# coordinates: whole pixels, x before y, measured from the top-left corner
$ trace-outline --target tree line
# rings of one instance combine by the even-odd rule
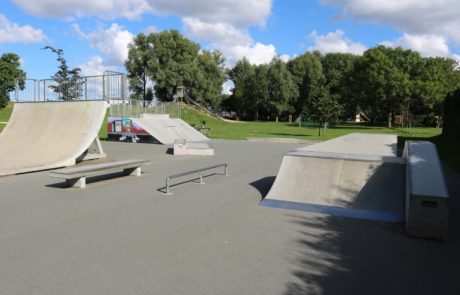
[[[137,98],[150,98],[155,97],[163,101],[171,100],[177,86],[186,86],[190,97],[206,106],[230,112],[235,112],[238,118],[248,120],[272,120],[281,117],[306,115],[310,120],[322,123],[352,119],[359,112],[374,121],[386,121],[390,128],[396,114],[409,114],[422,117],[429,123],[442,114],[442,103],[445,97],[460,86],[460,73],[458,63],[452,59],[440,57],[423,57],[415,51],[381,46],[369,49],[361,56],[343,53],[331,53],[307,52],[293,58],[286,62],[276,56],[269,64],[254,65],[244,58],[236,63],[234,67],[229,69],[224,67],[224,59],[219,51],[210,51],[202,49],[198,44],[187,39],[175,30],[137,35],[129,46],[128,58],[125,63],[133,96]],[[222,85],[227,79],[235,83],[230,95],[221,95]]]
[[[374,121],[386,121],[389,128],[396,114],[409,114],[422,117],[427,121],[433,120],[442,114],[442,103],[445,97],[460,86],[460,73],[457,62],[453,59],[438,57],[422,57],[416,51],[380,46],[367,50],[362,56],[340,53],[330,53],[323,55],[318,52],[307,52],[286,62],[275,57],[269,65],[252,65],[245,59],[238,62],[229,72],[229,77],[235,84],[232,94],[223,102],[224,106],[235,111],[244,119],[265,119],[292,114],[296,116],[305,115],[311,120],[322,123],[353,119],[357,113],[363,113]]]

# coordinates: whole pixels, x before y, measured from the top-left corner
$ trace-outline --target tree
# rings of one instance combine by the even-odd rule
[[[70,69],[67,65],[67,61],[62,57],[64,53],[62,49],[56,49],[50,46],[47,46],[43,48],[45,50],[49,49],[58,56],[57,61],[59,62],[58,71],[51,78],[55,81],[57,85],[53,85],[49,86],[54,92],[58,94],[59,99],[67,101],[71,100],[75,100],[82,96],[82,92],[83,86],[83,82],[79,74],[81,69],[77,67]]]
[[[296,113],[300,115],[310,103],[311,101],[316,95],[320,89],[325,83],[325,79],[321,62],[321,56],[319,52],[308,52],[289,61],[287,66],[292,76],[293,81],[297,86],[297,91],[298,95],[292,100],[291,104],[294,108]]]
[[[234,68],[229,71],[229,78],[233,81],[234,85],[233,92],[230,98],[229,97],[230,102],[229,103],[233,109],[233,110],[237,112],[239,116],[244,118],[248,117],[249,113],[254,114],[254,108],[255,104],[253,100],[252,92],[252,88],[254,84],[255,74],[255,70],[254,66],[250,64],[246,58],[244,58],[237,62]]]
[[[136,98],[140,98],[146,100],[153,97],[151,96],[148,97],[148,84],[151,83],[149,76],[150,75],[149,68],[149,62],[152,57],[151,43],[149,41],[147,36],[141,33],[134,38],[133,42],[128,45],[128,57],[125,62],[125,66],[128,72],[129,88],[133,93]]]
[[[224,59],[222,55],[219,51],[209,51],[203,50],[197,57],[197,65],[194,78],[190,83],[191,86],[189,94],[193,99],[203,104],[214,107],[218,107],[220,104],[222,86],[226,79],[224,64]]]
[[[282,112],[289,110],[289,104],[294,98],[298,96],[298,91],[291,74],[288,70],[285,62],[284,62],[279,58],[276,57],[270,62],[267,74],[269,103],[269,107],[272,113],[276,116],[277,121],[279,116]]]
[[[13,53],[3,53],[0,58],[0,109],[5,107],[9,100],[9,92],[15,90],[16,84],[16,80],[20,89],[24,89],[26,74],[23,70],[20,69],[20,60],[19,56]]]
[[[343,111],[343,107],[338,103],[338,101],[331,96],[327,85],[322,85],[318,87],[317,93],[313,96],[311,101],[308,107],[305,112],[310,119],[319,123],[318,136],[322,135],[321,134],[321,127],[332,120],[336,119],[341,115]]]
[[[148,74],[155,84],[154,88],[156,97],[163,101],[171,101],[175,93],[178,86],[184,86],[189,89],[191,88],[198,69],[197,60],[200,47],[197,43],[191,41],[184,37],[176,30],[170,30],[157,33],[152,33],[148,35],[149,49]]]
[[[253,106],[254,119],[258,121],[261,115],[265,117],[270,114],[270,107],[271,103],[270,98],[269,88],[268,83],[269,85],[268,77],[269,65],[265,64],[262,64],[254,67],[254,77],[251,82],[251,94]]]
[[[359,58],[359,56],[345,53],[328,53],[320,59],[323,69],[323,71],[331,97],[343,106],[345,118],[354,118],[357,112],[358,104],[355,93],[352,86],[355,82],[353,79],[353,74],[355,65]]]
[[[355,68],[356,81],[360,81],[356,86],[361,90],[356,94],[360,96],[360,104],[370,113],[376,117],[386,117],[388,129],[392,127],[392,122],[393,114],[399,111],[406,97],[410,96],[411,86],[410,79],[410,75],[401,65],[397,63],[398,59],[403,60],[402,54],[405,52],[400,48],[395,49],[382,46],[370,49],[365,52]]]

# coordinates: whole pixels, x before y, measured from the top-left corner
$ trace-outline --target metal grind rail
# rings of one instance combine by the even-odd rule
[[[221,167],[224,167],[224,176],[229,176],[228,171],[228,164],[226,163],[224,164],[220,164],[207,167],[190,171],[185,172],[172,175],[167,177],[166,180],[166,194],[171,194],[170,190],[171,180],[177,178],[183,177],[189,175],[199,173],[200,184],[204,184],[203,179],[203,172]],[[195,177],[194,179],[188,181],[192,181],[196,179]]]

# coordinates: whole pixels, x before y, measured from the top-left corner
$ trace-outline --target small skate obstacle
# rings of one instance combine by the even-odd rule
[[[149,165],[152,163],[147,160],[140,160],[134,159],[132,160],[125,160],[113,162],[97,164],[82,166],[83,167],[66,168],[50,172],[49,176],[51,177],[65,179],[67,185],[71,187],[84,189],[86,186],[86,178],[88,177],[101,175],[111,173],[122,171],[126,175],[141,176],[141,167],[145,165]]]

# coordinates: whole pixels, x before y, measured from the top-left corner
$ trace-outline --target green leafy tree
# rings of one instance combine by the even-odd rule
[[[81,69],[77,67],[69,69],[67,62],[63,57],[64,53],[62,49],[57,49],[51,46],[47,46],[42,49],[46,50],[49,49],[58,56],[57,61],[59,62],[58,71],[51,77],[57,84],[49,86],[54,92],[58,94],[59,99],[67,101],[71,100],[75,100],[82,96],[83,82],[80,76]]]
[[[318,136],[322,135],[321,134],[321,127],[325,127],[325,123],[330,122],[337,119],[343,112],[343,108],[341,104],[334,98],[330,94],[330,92],[327,85],[322,85],[318,87],[317,91],[311,100],[308,107],[305,111],[306,115],[312,120],[319,123]]]
[[[275,57],[271,62],[268,69],[267,75],[268,85],[267,84],[268,91],[269,103],[269,107],[271,111],[276,117],[277,120],[281,113],[289,110],[290,104],[289,104],[294,98],[298,96],[298,90],[294,82],[291,74],[288,70],[285,62],[284,62],[279,58]]]
[[[13,53],[5,53],[0,56],[0,109],[5,107],[9,101],[9,93],[15,89],[17,80],[18,85],[20,89],[24,89],[25,83],[26,73],[20,69],[20,60],[19,56]]]
[[[197,43],[191,41],[184,37],[176,30],[170,30],[157,33],[152,33],[148,35],[149,49],[148,74],[155,84],[154,88],[156,97],[163,101],[171,101],[175,93],[178,86],[184,86],[189,89],[193,86],[193,80],[198,69],[197,60],[200,47]]]
[[[380,46],[366,51],[356,68],[355,73],[357,75],[356,80],[360,82],[356,86],[361,91],[356,93],[360,96],[360,104],[370,113],[375,117],[380,118],[386,118],[388,127],[392,128],[392,118],[394,113],[399,112],[404,102],[404,99],[410,96],[411,87],[410,74],[405,71],[397,61],[397,58],[402,58],[400,54],[402,53],[401,49],[396,49],[399,51],[394,53],[395,49]]]
[[[229,78],[233,81],[234,85],[233,92],[229,100],[230,100],[228,104],[231,106],[232,110],[238,113],[239,117],[247,118],[252,116],[255,104],[253,100],[252,90],[253,88],[255,77],[255,67],[249,63],[249,62],[245,57],[243,59],[237,62],[233,69],[229,70]]]
[[[251,94],[253,106],[253,112],[255,120],[259,120],[261,116],[265,117],[269,116],[270,112],[271,102],[270,98],[268,74],[269,69],[269,65],[265,64],[262,64],[254,67],[254,77],[252,80],[251,90]]]
[[[149,61],[153,58],[152,56],[153,50],[151,50],[151,44],[149,41],[147,36],[141,33],[134,38],[133,42],[128,45],[128,57],[124,64],[128,73],[129,87],[136,98],[146,100],[151,100],[152,96],[148,86],[151,82],[149,78],[150,73],[149,70]]]
[[[190,82],[190,91],[188,94],[197,101],[205,105],[214,107],[215,108],[219,106],[221,102],[221,98],[222,86],[226,79],[224,64],[224,59],[222,55],[219,51],[208,51],[204,50],[197,55],[197,65],[194,78]]]
[[[354,118],[358,108],[358,103],[357,98],[351,86],[356,82],[353,79],[354,67],[359,58],[357,55],[342,53],[328,53],[322,57],[321,61],[326,82],[325,82],[328,87],[332,99],[333,99],[343,107],[345,118]]]
[[[297,86],[298,95],[291,101],[291,105],[294,107],[296,114],[300,114],[304,112],[306,107],[310,104],[311,100],[315,97],[320,90],[321,87],[325,85],[325,79],[321,62],[321,56],[319,52],[309,52],[296,57],[288,62],[287,66],[293,78],[294,82]]]

